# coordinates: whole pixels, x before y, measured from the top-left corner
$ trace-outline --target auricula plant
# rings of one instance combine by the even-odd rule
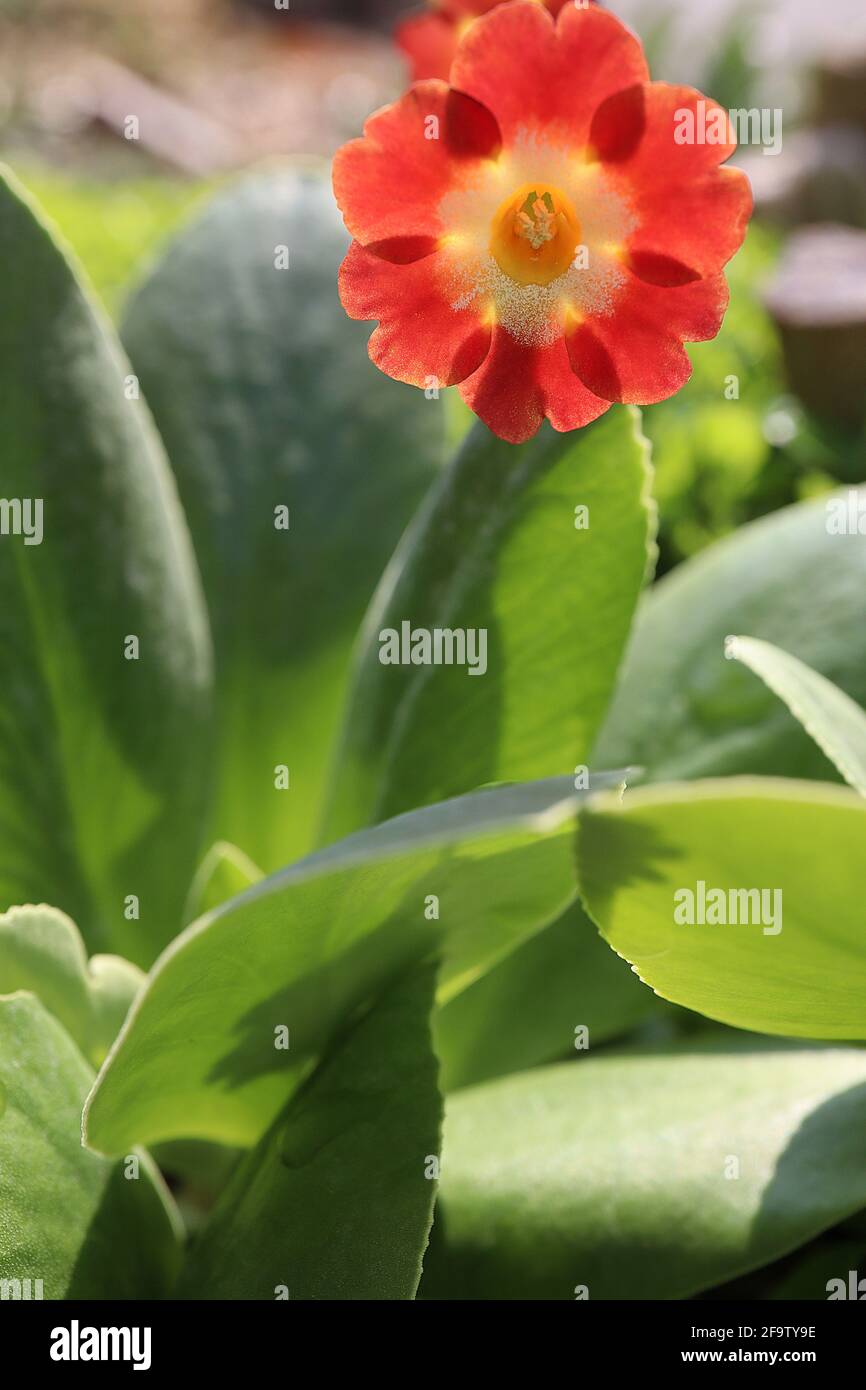
[[[655,403],[675,394],[692,374],[684,343],[712,338],[718,333],[729,297],[722,269],[743,240],[753,200],[743,172],[722,166],[736,148],[728,115],[693,89],[651,81],[639,39],[616,18],[598,7],[563,6],[557,18],[542,5],[522,0],[495,8],[468,26],[454,56],[448,80],[418,81],[399,101],[370,117],[363,138],[345,145],[334,162],[334,189],[353,243],[342,268],[339,293],[352,318],[380,320],[370,340],[370,357],[387,375],[420,387],[457,384],[467,405],[503,440],[519,444],[532,436],[546,417],[561,432],[587,425],[616,402]]]
[[[602,6],[446,0],[434,16],[442,62],[336,155],[333,198],[324,168],[259,172],[221,191],[142,278],[115,333],[73,262],[15,179],[0,179],[0,373],[5,407],[0,593],[0,1297],[63,1299],[682,1299],[748,1287],[755,1298],[845,1288],[863,1253],[866,990],[860,889],[866,832],[866,543],[863,489],[806,501],[746,525],[652,584],[657,503],[637,403],[663,400],[688,380],[686,343],[716,334],[728,299],[723,267],[741,243],[752,203],[723,111],[692,90],[650,81],[639,40]],[[446,465],[443,387],[452,382],[480,417]],[[721,370],[713,410],[737,414]]]

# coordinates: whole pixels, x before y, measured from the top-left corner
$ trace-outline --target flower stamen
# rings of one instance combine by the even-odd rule
[[[538,250],[546,242],[552,240],[556,234],[558,214],[554,210],[551,196],[548,192],[543,199],[530,195],[526,202],[531,204],[529,211],[522,209],[518,212],[515,224],[515,229],[518,235],[527,238],[534,250]]]
[[[524,185],[501,204],[494,218],[491,230],[490,251],[500,268],[512,279],[521,284],[547,285],[568,271],[580,240],[580,225],[570,200],[561,189]]]

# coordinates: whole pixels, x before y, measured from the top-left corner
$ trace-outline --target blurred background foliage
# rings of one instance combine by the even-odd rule
[[[620,0],[610,6],[639,31],[656,77],[699,85],[728,108],[782,108],[785,144],[777,157],[749,148],[738,155],[753,179],[758,211],[745,246],[730,267],[731,305],[720,337],[691,351],[695,377],[677,397],[645,411],[645,429],[653,442],[660,509],[660,574],[751,518],[862,475],[866,432],[866,312],[862,289],[866,212],[866,6],[857,0],[654,0]],[[113,315],[159,242],[224,178],[250,163],[277,157],[327,159],[342,140],[358,132],[366,113],[398,93],[407,76],[389,36],[394,19],[415,7],[397,0],[292,0],[288,11],[271,0],[148,0],[120,8],[110,0],[0,0],[0,129],[4,156],[60,226]],[[823,224],[826,232],[786,276],[785,259],[804,225]],[[454,391],[445,402],[452,441],[460,439],[469,418]],[[827,307],[826,259],[832,260],[837,302]],[[127,121],[134,112],[140,126],[132,139]],[[839,223],[855,230],[840,244]],[[831,348],[846,353],[841,371]]]
[[[112,315],[117,315],[129,286],[141,272],[145,261],[208,191],[209,184],[154,176],[106,181],[96,176],[73,175],[39,161],[17,160],[14,166],[19,177],[60,228],[88,271],[89,277]]]

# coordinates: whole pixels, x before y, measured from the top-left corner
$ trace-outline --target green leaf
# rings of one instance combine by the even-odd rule
[[[0,541],[0,680],[3,685],[0,906],[49,899],[76,918],[91,951],[112,946],[145,965],[176,931],[197,851],[203,802],[211,674],[207,621],[186,528],[159,440],[140,401],[113,333],[51,235],[15,185],[0,180],[0,258],[7,269],[0,290],[0,374],[4,439],[2,472],[3,524],[11,532]],[[133,894],[140,900],[139,917],[125,916],[125,902]],[[128,659],[130,636],[138,640],[138,659]],[[39,540],[38,503],[42,504],[42,536]]]
[[[725,656],[739,661],[755,673],[781,699],[850,785],[862,795],[866,795],[866,713],[839,688],[793,656],[769,643],[747,637],[733,636],[726,639]]]
[[[32,1281],[41,1280],[45,1299],[148,1299],[167,1295],[180,1263],[178,1219],[167,1191],[147,1155],[129,1155],[124,1163],[113,1165],[81,1147],[79,1115],[93,1075],[75,1044],[41,1002],[29,993],[0,998],[0,1280],[31,1281],[31,1297],[38,1297]],[[132,1157],[138,1158],[138,1177],[125,1176],[133,1171]]]
[[[647,497],[649,470],[635,412],[615,409],[593,427],[565,436],[545,427],[531,444],[515,450],[478,425],[414,524],[389,569],[365,624],[331,795],[328,836],[491,781],[528,778],[571,770],[584,762],[608,703],[652,545],[655,515]],[[574,929],[539,934],[445,1010],[436,1031],[448,1087],[561,1055],[580,1021],[612,1037],[654,1007],[603,949],[577,913]],[[487,671],[476,678],[459,666],[395,667],[381,665],[379,633],[411,619],[413,627],[487,629]],[[529,977],[543,986],[532,992],[524,987]]]
[[[561,775],[588,761],[589,748],[607,706],[641,586],[647,571],[655,516],[648,497],[649,467],[636,411],[615,408],[590,427],[562,436],[546,426],[530,443],[515,450],[478,424],[412,525],[384,579],[366,619],[331,792],[326,837],[493,782]],[[414,629],[483,629],[486,633],[486,669],[455,665],[382,665],[380,633],[406,623]]]
[[[622,800],[601,796],[588,806],[579,831],[579,874],[583,901],[612,947],[663,997],[736,1027],[789,1036],[845,1039],[866,1038],[866,956],[863,949],[862,870],[866,848],[866,805],[847,787],[745,778],[628,792]]]
[[[435,987],[435,970],[425,966],[391,988],[335,1049],[235,1172],[205,1231],[192,1248],[177,1292],[180,1297],[219,1299],[272,1299],[280,1293],[292,1299],[413,1299],[416,1293],[433,1212],[440,1138],[441,1108],[428,1021]]]
[[[100,1066],[114,1042],[137,995],[143,986],[145,977],[138,967],[118,956],[110,955],[98,955],[91,958],[89,964],[89,988],[91,1004],[91,1020],[87,1056],[95,1067]]]
[[[243,892],[263,877],[261,870],[236,846],[224,841],[218,841],[211,847],[197,871],[190,889],[184,914],[184,922],[187,923],[214,909],[232,897]]]
[[[447,1091],[569,1056],[586,1039],[575,1030],[586,1028],[590,1047],[618,1036],[664,1008],[608,947],[576,902],[552,925],[539,932],[437,1012],[435,1027],[436,1046],[440,1061],[442,1088]]]
[[[866,1115],[866,1050],[807,1046],[725,1035],[711,1040],[661,1047],[645,1054],[627,1048],[527,1073],[460,1092],[447,1102],[439,1203],[420,1293],[426,1298],[574,1300],[584,1285],[590,1299],[681,1299],[782,1257],[866,1204],[863,1138]]]
[[[833,535],[831,507],[839,505],[839,494],[792,506],[745,527],[681,566],[654,587],[640,613],[618,691],[592,759],[595,766],[640,765],[652,781],[748,773],[832,780],[837,776],[817,746],[770,692],[758,685],[736,664],[722,658],[726,635],[740,631],[780,646],[832,681],[860,706],[866,705],[866,626],[863,621],[866,576],[866,535]]]
[[[780,1301],[799,1300],[826,1301],[834,1288],[838,1291],[838,1284],[832,1285],[831,1280],[842,1280],[848,1297],[850,1271],[858,1271],[866,1267],[866,1238],[848,1233],[844,1225],[829,1232],[781,1260],[743,1277],[720,1286],[703,1296],[708,1299],[730,1301]]]
[[[139,968],[117,956],[95,956],[88,962],[85,946],[76,925],[61,911],[44,905],[15,907],[0,916],[0,996],[25,989],[36,995],[76,1042],[84,1056],[96,1067],[102,1062],[145,978]]]
[[[95,287],[112,313],[122,298],[132,273],[186,214],[205,186],[200,180],[176,177],[164,170],[158,174],[152,165],[144,172],[139,164],[131,166],[138,176],[131,177],[99,161],[95,169],[89,162],[49,163],[21,149],[16,149],[16,168],[25,185],[32,191],[77,253]]]
[[[217,664],[219,730],[216,805],[209,839],[228,839],[271,872],[311,848],[320,814],[321,789],[344,694],[352,645],[364,610],[401,532],[440,465],[444,435],[443,407],[420,391],[391,382],[372,366],[366,352],[367,327],[348,320],[336,294],[336,275],[349,241],[328,185],[313,173],[257,173],[221,193],[175,241],[128,306],[123,336],[170,455],[201,567],[213,625]],[[288,768],[289,789],[275,786],[276,768]],[[288,529],[276,529],[276,508],[288,508]]]
[[[98,1080],[86,1117],[88,1143],[102,1152],[122,1152],[130,1143],[198,1136],[247,1146],[257,1140],[334,1037],[399,973],[434,953],[442,956],[439,999],[452,997],[541,926],[555,919],[574,897],[573,826],[579,797],[570,778],[487,790],[406,815],[350,837],[268,879],[187,929],[158,962]],[[275,1049],[275,1029],[290,1031],[290,1050]]]

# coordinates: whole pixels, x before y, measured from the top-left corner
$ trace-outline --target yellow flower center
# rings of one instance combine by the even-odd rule
[[[581,226],[570,199],[558,188],[526,183],[501,204],[493,219],[489,251],[507,276],[522,284],[547,285],[565,273],[572,263],[581,240]]]

